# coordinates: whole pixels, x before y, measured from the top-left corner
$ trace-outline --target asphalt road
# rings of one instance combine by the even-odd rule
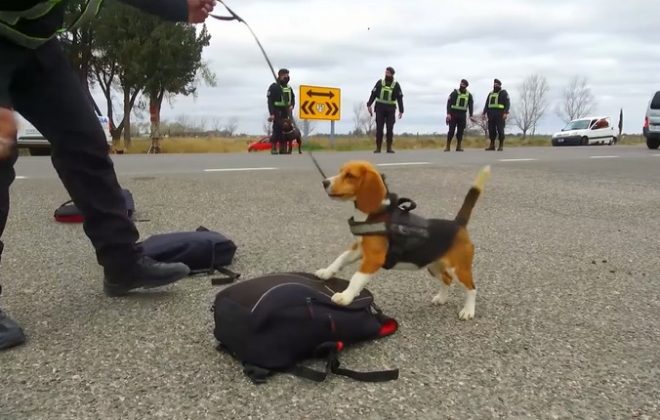
[[[475,209],[469,228],[477,248],[473,272],[478,290],[475,320],[459,321],[457,315],[463,303],[463,291],[454,284],[447,306],[436,307],[430,303],[439,286],[426,273],[384,272],[368,286],[385,312],[401,323],[395,336],[344,351],[342,365],[359,370],[400,368],[400,379],[390,383],[366,384],[335,376],[320,385],[282,374],[256,388],[243,375],[238,362],[214,350],[210,306],[217,291],[206,278],[189,278],[170,288],[121,299],[104,298],[101,288],[102,273],[80,226],[55,224],[51,212],[68,198],[46,158],[21,158],[17,167],[19,178],[12,187],[12,204],[2,268],[3,308],[23,324],[30,339],[26,345],[0,354],[0,419],[150,419],[277,419],[346,418],[391,419],[582,418],[651,419],[660,417],[660,325],[659,266],[660,153],[642,147],[592,147],[511,149],[500,153],[471,150],[465,152],[415,151],[376,156],[370,153],[316,153],[329,175],[348,159],[367,158],[379,163],[393,191],[416,200],[421,215],[454,217],[478,168],[489,161],[494,173]],[[134,193],[141,236],[204,226],[225,233],[240,246],[233,268],[247,278],[276,271],[313,271],[328,264],[351,240],[346,223],[349,209],[324,197],[319,177],[307,156],[244,155],[114,156],[122,185]]]

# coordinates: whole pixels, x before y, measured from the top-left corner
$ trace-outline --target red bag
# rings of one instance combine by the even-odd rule
[[[72,200],[69,200],[56,209],[54,213],[54,217],[57,222],[66,223],[84,223],[84,217],[79,209],[74,205]],[[135,209],[134,200],[129,190],[121,189],[126,203],[128,217],[132,219]]]

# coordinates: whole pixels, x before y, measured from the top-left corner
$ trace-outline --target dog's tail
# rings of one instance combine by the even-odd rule
[[[473,209],[480,195],[484,188],[485,184],[489,177],[491,172],[490,166],[488,165],[480,170],[472,186],[469,190],[466,196],[462,206],[455,219],[456,222],[461,226],[466,226],[470,218]]]

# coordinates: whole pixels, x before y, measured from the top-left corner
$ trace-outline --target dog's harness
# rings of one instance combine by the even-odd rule
[[[354,236],[386,236],[388,240],[388,249],[385,263],[382,268],[391,269],[398,263],[427,264],[414,258],[417,250],[425,245],[431,237],[429,230],[429,221],[425,218],[411,212],[418,206],[413,200],[406,198],[400,198],[395,194],[388,192],[386,197],[389,203],[384,205],[376,212],[369,216],[366,222],[358,222],[352,216],[348,221],[351,232]]]

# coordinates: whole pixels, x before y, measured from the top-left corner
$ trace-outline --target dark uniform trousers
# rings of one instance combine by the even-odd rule
[[[0,106],[11,106],[38,129],[51,143],[53,165],[75,205],[80,209],[85,218],[83,229],[95,248],[99,264],[106,266],[125,265],[136,261],[140,250],[135,244],[139,237],[137,229],[126,213],[126,206],[117,180],[104,133],[85,90],[76,76],[56,39],[35,50],[27,50],[0,39]],[[9,189],[15,177],[14,164],[17,158],[17,152],[15,148],[12,159],[0,162],[0,238],[4,230],[10,206]],[[0,241],[0,251],[4,247]]]
[[[392,147],[393,139],[393,130],[395,122],[396,106],[384,105],[377,102],[375,106],[376,122],[376,139],[377,149],[381,151],[385,125],[387,129],[386,142],[387,140],[387,148],[389,151]]]
[[[278,149],[279,153],[285,153],[287,149],[287,143],[284,137],[282,121],[288,117],[288,113],[286,109],[282,108],[276,108],[272,128],[272,132],[270,140],[272,149]]]
[[[462,142],[464,132],[466,128],[467,120],[466,113],[458,112],[451,112],[451,119],[449,123],[448,141],[450,142],[456,132],[456,136],[460,146],[461,140]]]
[[[505,126],[504,111],[489,111],[487,117],[488,115],[488,127],[489,137],[492,144],[496,140],[494,139],[499,139],[500,144],[504,141],[505,137]]]

